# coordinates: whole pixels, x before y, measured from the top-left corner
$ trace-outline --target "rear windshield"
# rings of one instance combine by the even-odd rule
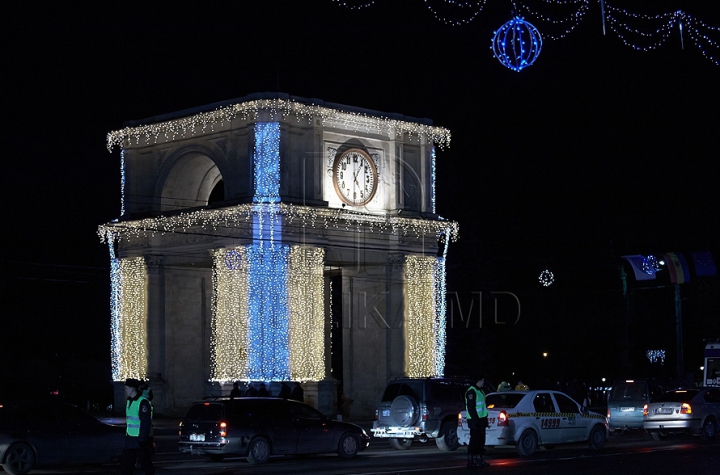
[[[400,395],[410,396],[419,401],[422,397],[422,382],[418,383],[416,388],[411,387],[411,385],[406,383],[392,383],[387,386],[382,398],[382,402],[391,402]]]
[[[525,394],[515,393],[495,393],[487,395],[486,399],[486,404],[488,409],[510,409],[516,407],[519,402],[525,397]]]
[[[647,384],[643,382],[624,382],[620,383],[616,383],[613,387],[609,396],[608,400],[617,402],[628,401],[643,401],[648,399],[648,391]]]
[[[689,401],[698,394],[699,390],[684,390],[682,391],[674,391],[668,392],[657,398],[656,402],[687,402]]]
[[[202,403],[191,406],[186,416],[186,419],[205,421],[215,421],[220,420],[223,416],[223,405],[215,403]]]

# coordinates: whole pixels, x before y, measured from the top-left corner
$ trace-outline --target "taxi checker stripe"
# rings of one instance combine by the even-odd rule
[[[573,418],[578,414],[572,413],[552,413],[548,412],[532,413],[521,413],[509,413],[508,416],[509,418],[520,417],[564,417]],[[604,419],[604,416],[591,414],[580,414],[580,417],[584,418],[595,419]]]

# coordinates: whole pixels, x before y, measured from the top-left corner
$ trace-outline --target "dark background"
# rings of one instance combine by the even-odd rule
[[[4,20],[3,136],[6,150],[2,175],[3,244],[0,265],[0,396],[57,394],[68,399],[101,401],[110,389],[109,254],[96,235],[97,226],[120,216],[120,162],[118,150],[107,152],[105,135],[130,121],[270,90],[380,111],[430,119],[454,134],[450,147],[437,152],[437,210],[443,217],[460,222],[460,240],[449,245],[447,374],[469,374],[481,367],[489,369],[496,381],[522,379],[538,385],[549,381],[651,374],[676,376],[674,293],[663,273],[649,285],[636,282],[629,268],[629,314],[625,312],[619,268],[622,255],[711,250],[720,265],[718,211],[720,201],[717,170],[720,93],[720,33],[714,30],[707,58],[685,31],[683,50],[676,24],[666,42],[650,52],[633,49],[611,30],[603,35],[599,2],[592,0],[582,22],[562,39],[553,40],[566,29],[527,12],[525,16],[546,38],[537,63],[519,73],[503,67],[491,54],[493,32],[510,19],[511,1],[489,0],[474,20],[456,25],[436,19],[428,5],[436,8],[439,17],[468,20],[472,8],[439,0],[378,0],[367,8],[351,8],[331,0],[293,1],[272,0],[260,2],[230,1],[184,2],[95,2],[81,6],[27,2]],[[698,380],[704,338],[720,337],[720,298],[717,277],[694,278],[681,288],[686,372]],[[652,16],[681,9],[706,24],[720,27],[720,10],[714,1],[621,1],[608,1],[636,14]],[[544,17],[561,18],[563,7],[536,0],[526,2]],[[666,365],[650,365],[644,354],[647,349],[666,349]],[[556,283],[545,289],[537,280],[544,268],[553,271]],[[627,23],[640,29],[649,24],[640,17]],[[649,44],[636,36],[627,36],[632,44]],[[348,0],[349,7],[365,4]]]

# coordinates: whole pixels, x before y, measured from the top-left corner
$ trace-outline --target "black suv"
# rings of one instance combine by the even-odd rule
[[[415,438],[423,442],[433,437],[441,450],[451,451],[456,450],[459,445],[456,431],[458,414],[465,409],[464,392],[475,382],[465,378],[428,378],[424,379],[408,378],[399,378],[388,383],[376,412],[372,430],[374,437],[387,438],[391,446],[396,449],[408,449]]]
[[[200,454],[212,461],[220,461],[226,456],[244,456],[253,464],[264,463],[273,455],[313,454],[335,452],[342,458],[351,458],[369,445],[369,437],[361,427],[350,423],[332,420],[311,406],[297,401],[277,398],[242,397],[238,398],[219,398],[195,402],[188,411],[180,426],[179,450],[185,453]]]

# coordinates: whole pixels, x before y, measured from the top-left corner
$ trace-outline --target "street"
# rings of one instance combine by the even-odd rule
[[[212,475],[238,475],[250,473],[254,475],[285,474],[344,475],[419,474],[488,472],[509,475],[538,475],[542,474],[565,475],[604,475],[687,474],[700,475],[717,473],[720,466],[720,438],[705,443],[696,437],[676,436],[660,442],[653,441],[649,435],[640,430],[624,434],[611,435],[602,451],[591,451],[585,443],[540,450],[530,458],[522,458],[512,447],[488,448],[486,458],[492,465],[485,469],[471,471],[466,469],[466,448],[462,447],[454,452],[441,452],[432,441],[423,444],[416,441],[409,450],[397,451],[390,448],[385,440],[371,439],[371,446],[352,460],[343,460],[333,454],[299,457],[274,457],[265,465],[251,465],[243,458],[230,457],[218,463],[206,462],[203,457],[185,455],[176,451],[176,435],[161,435],[156,437],[158,450],[155,460],[157,473]],[[30,474],[47,475],[88,474],[119,474],[119,467],[116,463],[102,466],[49,468],[34,470]],[[135,474],[143,474],[138,468]]]

